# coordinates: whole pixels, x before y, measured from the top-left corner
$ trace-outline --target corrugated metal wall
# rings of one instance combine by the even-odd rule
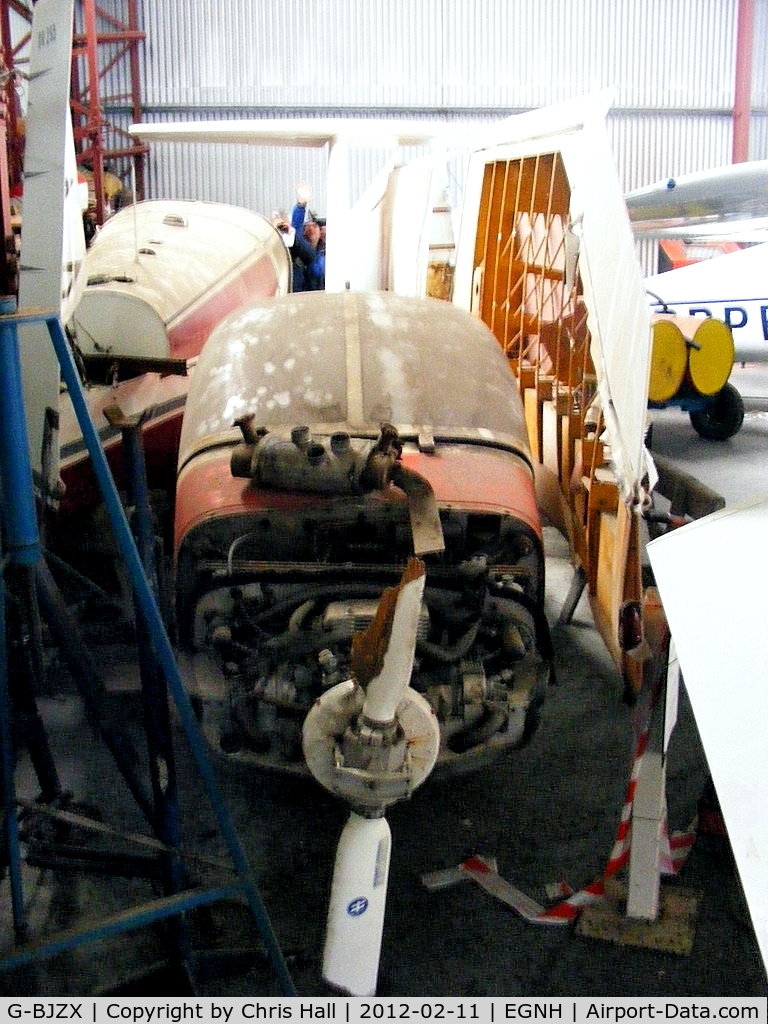
[[[198,0],[192,5],[168,0],[145,0],[143,7],[147,37],[146,96],[148,108],[202,106],[229,109],[248,107],[344,107],[526,109],[606,85],[617,85],[619,107],[723,109],[731,104],[737,0],[365,0]]]
[[[143,0],[141,12],[146,41],[142,56],[144,120],[344,114],[487,120],[605,87],[616,90],[609,126],[622,185],[628,189],[668,176],[730,162],[738,0],[216,0],[179,3],[175,0]],[[324,211],[325,159],[321,152],[250,147],[155,144],[148,159],[148,195],[194,197],[238,203],[266,213],[291,206],[295,182],[305,180],[314,184],[316,209]],[[768,0],[755,0],[751,157],[768,157],[768,74],[764,59],[768,37]],[[360,151],[353,162],[352,191],[357,195],[385,159],[385,151]]]

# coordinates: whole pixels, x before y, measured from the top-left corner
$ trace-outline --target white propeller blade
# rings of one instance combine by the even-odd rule
[[[421,606],[425,584],[425,576],[423,570],[416,578],[402,584],[397,594],[388,645],[385,650],[379,672],[367,683],[362,715],[369,723],[381,726],[391,725],[394,721],[396,712],[411,678]]]
[[[391,832],[385,817],[366,818],[352,811],[342,832],[337,849],[328,915],[323,961],[323,977],[334,987],[353,996],[375,995],[382,938],[391,847]]]
[[[387,805],[407,797],[429,775],[437,757],[440,739],[437,721],[427,700],[409,687],[425,583],[425,566],[419,559],[411,559],[398,585],[384,591],[375,616],[368,629],[352,638],[352,665],[354,677],[328,690],[308,713],[303,728],[303,749],[311,772],[325,787],[348,801],[352,811],[340,837],[334,868],[323,960],[323,976],[330,985],[353,996],[375,995],[382,939],[391,848],[391,832],[384,815]]]

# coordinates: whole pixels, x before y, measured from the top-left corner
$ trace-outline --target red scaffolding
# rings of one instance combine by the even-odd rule
[[[95,0],[75,0],[72,53],[71,102],[74,140],[78,163],[92,174],[96,223],[102,224],[108,214],[107,186],[113,175],[125,183],[132,164],[135,172],[132,184],[137,200],[145,197],[144,162],[146,147],[137,143],[115,117],[122,115],[125,124],[141,120],[139,46],[145,37],[138,27],[137,0],[116,0],[108,11]],[[2,127],[5,137],[2,149],[7,165],[0,189],[20,187],[23,162],[24,131],[16,86],[27,62],[34,0],[0,0],[2,43],[2,98],[5,111]],[[3,234],[7,237],[8,225],[3,208]]]

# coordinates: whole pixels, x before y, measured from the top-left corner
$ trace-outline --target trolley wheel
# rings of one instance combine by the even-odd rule
[[[744,405],[740,394],[734,386],[727,383],[702,410],[693,411],[689,414],[692,426],[701,437],[707,440],[725,440],[735,435],[741,427],[744,419]]]

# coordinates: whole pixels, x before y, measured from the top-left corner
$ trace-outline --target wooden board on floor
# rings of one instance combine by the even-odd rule
[[[602,939],[626,946],[635,946],[686,955],[691,951],[695,930],[695,921],[701,896],[691,889],[676,885],[661,885],[659,913],[655,921],[648,921],[626,917],[627,890],[625,881],[612,881],[607,884],[605,898],[584,908],[576,925],[576,933],[585,937]]]

